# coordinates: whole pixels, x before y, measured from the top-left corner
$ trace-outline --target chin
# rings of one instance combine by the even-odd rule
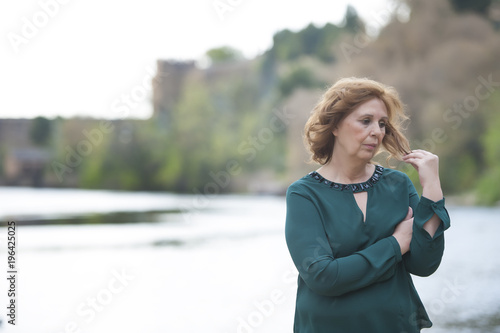
[[[358,156],[359,158],[359,160],[363,161],[365,163],[370,163],[374,156],[373,154],[366,154],[362,156]]]
[[[367,151],[357,155],[360,160],[366,161],[367,163],[371,161],[376,155],[376,152],[369,152]]]

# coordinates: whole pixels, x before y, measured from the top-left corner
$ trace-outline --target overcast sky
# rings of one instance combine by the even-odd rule
[[[144,0],[38,0],[17,1],[1,1],[0,6],[0,23],[2,31],[2,39],[0,43],[0,118],[29,118],[41,115],[48,117],[82,115],[102,118],[119,118],[124,116],[116,113],[114,107],[126,96],[133,96],[129,116],[136,117],[148,117],[151,111],[149,100],[151,89],[147,83],[156,69],[156,59],[190,59],[199,60],[209,48],[227,45],[239,49],[249,58],[266,51],[271,45],[274,32],[284,29],[299,30],[311,23],[322,26],[328,22],[341,23],[347,4],[351,3],[368,23],[377,21],[380,13],[390,8],[391,0],[317,0],[297,1],[275,0],[180,0],[176,1]]]

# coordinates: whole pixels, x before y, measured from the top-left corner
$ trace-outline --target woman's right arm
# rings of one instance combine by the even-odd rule
[[[401,247],[394,236],[387,237],[362,250],[345,257],[338,258],[334,257],[319,213],[315,205],[306,197],[289,188],[287,192],[287,210],[285,234],[288,248],[294,263],[301,277],[309,288],[319,294],[329,296],[338,296],[387,279],[394,275],[396,264],[402,260]]]
[[[400,246],[402,255],[409,251],[413,233],[413,223],[414,219],[412,218],[413,214],[413,210],[410,206],[408,212],[404,220],[397,225],[393,234]]]

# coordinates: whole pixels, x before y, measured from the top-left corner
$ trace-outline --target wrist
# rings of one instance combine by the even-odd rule
[[[422,195],[423,196],[430,200],[431,200],[435,202],[441,200],[443,197],[443,193],[439,182],[435,183],[425,186],[423,186]]]

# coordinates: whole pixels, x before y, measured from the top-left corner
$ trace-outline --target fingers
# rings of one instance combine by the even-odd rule
[[[410,153],[410,154],[413,153],[419,153],[428,154],[432,154],[431,152],[421,149],[413,149],[415,150],[411,150]]]
[[[413,215],[413,211],[411,207],[410,206],[406,217],[405,220],[408,219],[410,219]]]
[[[404,156],[403,158],[404,160],[407,159],[422,159],[426,157],[427,156],[422,153],[418,152],[414,152]]]
[[[402,158],[404,160],[402,161],[411,165],[418,171],[419,163],[422,159],[412,158],[407,155]]]
[[[416,166],[416,163],[422,159],[419,159],[406,156],[404,158],[403,156],[403,161],[407,163],[412,164],[414,166]]]
[[[408,154],[404,156],[403,155],[403,160],[414,159],[418,158],[421,159],[426,158],[424,157],[429,156],[427,152],[421,151],[413,151]]]
[[[437,157],[437,156],[430,152],[420,149],[415,149],[417,150],[413,150],[409,153],[403,156],[403,160],[405,158],[413,158],[418,157],[422,158],[427,157]]]
[[[416,168],[418,171],[418,167],[423,164],[426,163],[431,162],[429,163],[434,163],[438,161],[438,156],[431,153],[427,151],[419,149],[415,150],[414,150],[406,155],[402,158],[403,161],[410,164]]]

